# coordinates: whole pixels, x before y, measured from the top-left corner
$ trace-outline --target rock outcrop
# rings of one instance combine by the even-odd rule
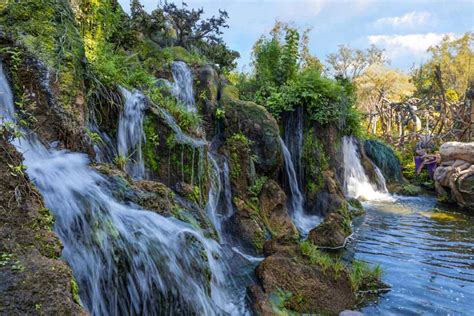
[[[39,194],[24,173],[22,166],[22,157],[13,147],[0,137],[0,203],[0,315],[87,315],[79,304],[77,286],[73,279],[71,270],[68,266],[60,257],[62,246],[58,238],[52,230],[54,219],[44,204]]]
[[[468,209],[474,211],[474,142],[467,143],[453,142],[449,142],[442,145],[439,150],[441,157],[441,163],[437,168],[434,175],[435,187],[440,200],[454,202],[460,206]]]

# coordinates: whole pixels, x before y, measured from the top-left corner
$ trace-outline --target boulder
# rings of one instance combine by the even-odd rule
[[[447,201],[456,203],[460,206],[469,210],[474,210],[474,142],[469,143],[449,142],[444,144],[440,147],[441,161],[440,166],[436,168],[434,175],[435,186],[438,196],[441,201]]]
[[[269,179],[263,187],[259,198],[260,212],[261,216],[265,219],[268,224],[270,230],[277,236],[296,236],[297,232],[288,214],[288,210],[286,206],[287,197],[276,181]]]
[[[310,232],[308,238],[312,243],[320,247],[325,248],[341,248],[345,246],[346,239],[352,232],[350,221],[350,216],[346,210],[345,214],[340,214],[343,212],[334,212],[327,215],[322,223],[312,230]]]
[[[341,311],[351,308],[355,305],[356,299],[347,270],[342,269],[337,272],[332,268],[324,269],[317,264],[311,264],[301,257],[288,257],[280,254],[276,254],[266,258],[256,269],[256,275],[261,287],[253,286],[248,289],[251,305],[255,312],[260,315],[274,315],[282,311],[288,311],[300,313],[337,314]]]
[[[448,142],[441,145],[439,149],[439,152],[443,161],[462,160],[471,164],[474,164],[474,142],[467,143],[457,142]]]
[[[252,154],[255,155],[255,166],[257,173],[274,176],[281,167],[283,159],[282,158],[281,146],[279,140],[279,128],[276,121],[268,111],[263,107],[252,102],[243,101],[238,99],[238,91],[233,87],[229,86],[225,86],[222,91],[221,102],[225,112],[225,129],[224,136],[227,138],[237,133],[242,133],[252,142],[251,147]]]
[[[21,165],[22,157],[15,149],[0,136],[0,192],[0,315],[87,315],[86,311],[79,305],[77,286],[73,278],[72,271],[65,261],[60,258],[62,247],[60,240],[53,231],[54,217],[45,206],[40,195],[30,182],[28,177],[22,173],[15,174],[9,167]]]

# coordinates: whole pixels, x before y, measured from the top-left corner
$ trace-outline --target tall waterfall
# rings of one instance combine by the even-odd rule
[[[304,111],[303,107],[297,107],[293,112],[286,113],[285,120],[285,127],[284,132],[283,139],[291,155],[291,156],[299,186],[301,187],[303,184],[303,170],[301,161],[302,157],[303,139],[303,119]]]
[[[300,233],[303,237],[307,235],[311,229],[317,226],[321,222],[321,218],[318,216],[305,214],[304,207],[304,199],[299,187],[296,174],[293,163],[291,155],[283,140],[281,138],[279,139],[284,157],[285,163],[285,167],[288,178],[291,194],[290,198],[291,206],[291,216],[294,224],[298,229]]]
[[[375,185],[371,183],[361,163],[356,144],[353,137],[344,136],[343,139],[342,148],[344,159],[344,185],[345,193],[348,197],[355,198],[360,198],[366,200],[378,200],[391,198],[385,185],[385,180],[380,170],[374,164],[375,171],[381,185],[380,189]]]
[[[175,96],[184,104],[188,112],[196,112],[197,110],[195,104],[193,88],[193,77],[191,69],[187,65],[187,64],[181,61],[174,61],[171,66],[174,82],[172,91]]]
[[[55,216],[55,230],[64,245],[63,256],[71,267],[78,283],[82,302],[92,315],[158,315],[187,314],[210,315],[223,314],[240,315],[245,312],[238,306],[240,297],[236,300],[230,291],[231,286],[228,282],[230,273],[223,264],[221,247],[214,240],[205,238],[200,231],[183,222],[121,203],[114,198],[108,188],[108,182],[103,176],[88,167],[88,157],[84,154],[45,148],[33,133],[26,137],[14,140],[14,144],[23,154],[28,175],[33,179],[47,206]],[[0,116],[15,122],[12,95],[4,74],[0,72]]]
[[[143,128],[144,111],[146,107],[145,97],[140,92],[131,92],[123,88],[121,88],[125,101],[124,108],[120,115],[117,131],[117,141],[118,153],[122,159],[127,159],[126,170],[134,179],[142,179],[145,175],[145,169],[142,154],[142,143],[145,139]]]

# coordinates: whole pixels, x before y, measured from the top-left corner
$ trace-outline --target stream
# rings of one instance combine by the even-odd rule
[[[454,315],[465,315],[472,314],[474,298],[474,218],[461,213],[433,210],[436,200],[432,197],[419,197],[395,197],[395,201],[373,201],[365,203],[366,215],[355,221],[354,239],[348,247],[348,252],[354,255],[356,259],[362,260],[372,264],[380,264],[383,271],[382,281],[392,286],[391,290],[361,310],[366,315],[417,315],[421,314]]]

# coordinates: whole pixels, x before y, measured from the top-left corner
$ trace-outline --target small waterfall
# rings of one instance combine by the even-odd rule
[[[208,152],[208,161],[210,162],[211,174],[211,187],[209,191],[208,198],[208,202],[206,206],[206,212],[209,219],[213,225],[218,235],[219,240],[223,241],[222,234],[222,216],[218,211],[220,197],[222,190],[221,171],[217,161],[213,154],[210,152]]]
[[[318,216],[305,214],[304,207],[304,199],[302,194],[299,188],[296,174],[291,156],[291,155],[283,140],[281,138],[279,139],[284,157],[285,163],[285,167],[288,178],[291,193],[290,200],[291,209],[290,210],[294,225],[297,227],[300,233],[303,237],[307,236],[310,230],[317,226],[321,222],[321,218]]]
[[[208,202],[206,206],[206,212],[209,219],[214,226],[218,234],[219,239],[222,243],[226,243],[225,233],[223,229],[223,225],[233,214],[232,195],[228,163],[224,160],[222,169],[219,165],[218,158],[224,159],[211,151],[208,154],[208,161],[210,162],[211,172],[210,176],[211,178],[211,187],[208,196]],[[225,200],[222,203],[222,198]]]
[[[145,169],[142,154],[142,143],[145,139],[143,128],[144,111],[146,107],[145,97],[140,92],[131,92],[123,88],[121,88],[125,101],[124,108],[120,115],[117,131],[117,141],[118,153],[121,159],[127,159],[126,170],[134,179],[142,179],[145,175]]]
[[[79,284],[81,301],[92,315],[159,315],[186,314],[209,315],[245,315],[240,293],[238,298],[231,292],[230,273],[223,263],[221,247],[214,240],[205,238],[200,231],[187,224],[173,218],[166,218],[153,212],[146,211],[134,206],[125,205],[114,199],[109,191],[107,180],[87,166],[89,161],[85,154],[74,153],[63,150],[47,149],[31,133],[28,138],[15,139],[14,144],[23,154],[27,172],[43,196],[46,205],[55,216],[55,230],[64,246],[62,255],[70,265]],[[0,76],[0,115],[5,117],[4,121],[15,121],[11,91],[2,70]]]
[[[374,165],[376,172],[382,186],[381,190],[377,189],[377,186],[372,184],[367,176],[361,163],[356,144],[353,137],[344,136],[343,139],[342,149],[344,158],[344,187],[346,196],[353,198],[359,198],[365,200],[377,200],[391,198],[385,184],[385,180],[380,170]]]
[[[176,122],[172,115],[169,112],[162,108],[157,106],[152,107],[152,111],[156,111],[166,122],[171,129],[172,129],[175,134],[177,143],[186,144],[194,148],[200,148],[208,145],[207,141],[203,139],[198,138],[194,138],[184,133]]]
[[[193,88],[193,76],[190,68],[182,61],[174,61],[171,66],[174,82],[172,91],[175,96],[184,104],[188,112],[197,112],[195,104]]]
[[[90,111],[88,122],[88,132],[91,139],[95,155],[95,161],[101,163],[111,163],[117,154],[116,149],[114,142],[108,134],[99,128],[95,114],[93,111]]]
[[[298,107],[293,111],[286,114],[285,121],[285,128],[283,138],[284,142],[288,148],[289,153],[290,152],[295,171],[297,178],[300,188],[303,184],[303,170],[301,161],[302,157],[303,139],[303,119],[304,111],[303,107]]]

